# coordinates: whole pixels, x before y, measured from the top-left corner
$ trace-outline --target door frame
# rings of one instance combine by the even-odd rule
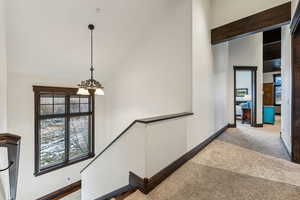
[[[292,97],[291,101],[292,109],[291,118],[292,116],[291,123],[291,153],[292,161],[296,163],[300,164],[300,122],[299,124],[300,118],[300,75],[299,77],[300,71],[300,25],[299,27],[300,21],[300,2],[298,2],[293,18],[291,24],[291,36],[292,56],[291,54],[292,60]]]
[[[291,147],[292,161],[300,164],[300,0],[297,5],[293,17],[291,11],[290,5],[288,5],[287,10],[288,14],[286,19],[282,20],[280,15],[278,13],[277,8],[269,9],[268,12],[272,15],[274,20],[264,20],[263,17],[270,17],[264,11],[260,13],[253,15],[256,16],[255,23],[246,23],[249,17],[242,19],[220,27],[218,27],[212,30],[212,35],[218,35],[223,38],[225,32],[236,32],[235,36],[240,37],[268,30],[285,25],[291,23],[291,31],[292,39],[291,37],[292,53],[292,74],[291,72],[292,80],[292,98],[291,102],[292,110],[291,117],[292,115],[291,126]],[[212,39],[212,44],[216,44],[226,40],[227,41],[232,40],[232,37],[228,37],[219,41]],[[233,25],[243,26],[245,28],[237,28]],[[243,29],[243,33],[236,31],[241,29]],[[271,22],[265,25],[265,21]],[[288,16],[292,16],[291,20]],[[233,127],[230,123],[229,127]],[[218,30],[219,34],[215,32]],[[259,24],[260,26],[254,26]],[[263,26],[263,28],[259,27]]]
[[[236,84],[237,86],[236,81],[237,76],[236,75],[237,71],[251,71],[251,90],[252,98],[251,103],[252,101],[251,118],[251,126],[254,127],[258,127],[257,122],[257,67],[253,66],[233,66],[234,74],[234,105],[234,126],[236,127],[237,124],[236,121]]]

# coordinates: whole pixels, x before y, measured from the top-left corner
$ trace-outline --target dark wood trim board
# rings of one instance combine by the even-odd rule
[[[60,87],[45,86],[41,86],[33,85],[35,86],[31,86],[33,87],[33,91],[35,92],[42,93],[60,93],[58,92],[64,93],[68,93],[74,95],[76,95],[77,94],[78,88],[74,88]]]
[[[291,116],[292,114],[291,126],[292,130],[291,143],[292,148],[291,149],[291,153],[292,161],[296,163],[300,164],[300,122],[299,124],[300,116],[300,61],[300,28],[299,24],[300,20],[300,2],[298,2],[292,21],[291,25],[292,45],[292,111]]]
[[[258,128],[263,128],[264,126],[264,124],[256,124],[255,127]]]
[[[37,199],[35,200],[58,200],[64,197],[81,189],[81,180],[62,188],[58,190],[44,196]]]
[[[300,61],[300,28],[299,24],[300,18],[300,2],[298,2],[292,21],[291,26],[291,32],[292,38],[291,36],[292,46],[292,111],[291,116],[292,114],[291,126],[292,130],[291,143],[292,148],[291,149],[291,153],[292,161],[300,164],[300,122],[299,124],[300,116]]]
[[[242,19],[236,21],[211,30],[211,43],[216,44],[224,42],[246,36],[252,34],[260,32],[274,29],[290,23],[291,19],[291,2],[286,3],[267,10],[258,13]]]
[[[236,124],[228,124],[228,128],[236,128]]]
[[[298,25],[292,37],[292,118],[291,122],[292,130],[292,161],[300,164],[300,122],[299,124],[300,116],[300,29]]]
[[[127,185],[108,194],[103,196],[96,199],[94,200],[109,200],[113,198],[115,198],[120,199],[118,198],[121,194],[122,195],[125,193],[130,193],[135,191],[131,185]]]
[[[236,72],[239,71],[251,71],[251,75],[252,95],[252,100],[251,125],[253,127],[258,127],[257,124],[257,67],[253,66],[233,66],[234,74],[234,97],[233,101],[234,109],[234,124],[235,128],[237,124],[236,121],[236,82]]]

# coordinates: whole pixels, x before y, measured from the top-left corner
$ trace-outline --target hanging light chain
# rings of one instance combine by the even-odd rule
[[[84,89],[89,90],[103,89],[104,88],[99,82],[94,79],[94,67],[93,58],[94,60],[93,53],[94,53],[93,50],[94,46],[93,41],[93,32],[94,28],[95,28],[93,24],[89,24],[88,28],[90,29],[91,33],[91,63],[90,70],[91,74],[90,79],[83,81],[79,84],[78,85],[79,87]]]
[[[91,31],[91,69],[90,67],[91,75],[91,80],[95,79],[94,78],[94,73],[93,58],[93,35],[94,25],[90,24],[89,27],[89,28]]]

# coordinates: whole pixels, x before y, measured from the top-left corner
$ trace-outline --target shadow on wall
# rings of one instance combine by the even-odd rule
[[[5,200],[5,193],[3,185],[1,180],[1,176],[0,179],[0,200]]]

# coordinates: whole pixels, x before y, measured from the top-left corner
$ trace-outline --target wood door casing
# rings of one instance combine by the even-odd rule
[[[263,88],[263,93],[264,91],[263,98],[263,105],[272,106],[274,105],[274,87],[273,83],[264,83]]]
[[[252,97],[251,101],[252,105],[251,114],[251,125],[252,127],[256,127],[258,126],[257,121],[257,67],[255,66],[233,66],[234,72],[234,99],[233,97],[234,103],[233,102],[234,108],[234,114],[233,116],[234,122],[233,126],[236,127],[236,108],[237,102],[235,97],[237,96],[236,88],[237,84],[236,83],[237,71],[250,71],[251,73],[251,91]]]
[[[300,164],[300,111],[300,25],[298,29],[298,31],[296,31],[292,37],[292,90],[292,161],[296,162],[296,163]],[[299,11],[300,13],[300,8]]]
[[[300,164],[300,108],[300,1],[298,1],[297,4],[291,24],[292,44],[292,102],[292,118],[291,122],[292,132],[292,139],[291,137],[292,143],[292,161],[296,163]]]

